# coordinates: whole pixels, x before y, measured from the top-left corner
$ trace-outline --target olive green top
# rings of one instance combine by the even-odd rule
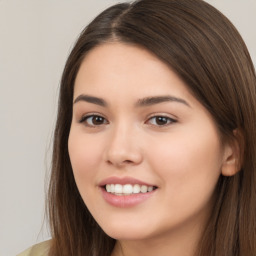
[[[48,254],[49,249],[50,245],[50,240],[43,242],[35,245],[31,247],[25,251],[17,255],[18,256],[47,256]]]

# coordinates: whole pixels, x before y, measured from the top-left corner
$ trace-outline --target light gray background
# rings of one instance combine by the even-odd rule
[[[121,1],[113,0],[43,0],[0,0],[0,140],[0,247],[0,256],[12,256],[33,244],[48,238],[47,228],[42,227],[44,212],[45,180],[49,172],[52,137],[56,111],[59,82],[64,64],[73,44],[79,33],[88,22],[97,14],[108,6]],[[255,63],[256,63],[256,0],[207,0],[229,17],[241,33],[247,45]]]

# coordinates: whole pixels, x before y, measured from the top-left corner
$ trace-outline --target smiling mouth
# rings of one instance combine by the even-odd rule
[[[144,194],[150,192],[158,188],[154,186],[151,186],[135,184],[134,185],[130,184],[120,185],[122,184],[105,184],[107,185],[103,186],[106,191],[106,192],[119,196],[126,196],[134,194]]]

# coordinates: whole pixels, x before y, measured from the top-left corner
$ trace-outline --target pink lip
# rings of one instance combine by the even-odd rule
[[[100,189],[102,193],[102,195],[106,202],[113,206],[122,208],[135,206],[145,201],[151,197],[152,197],[156,190],[151,191],[151,192],[135,194],[127,195],[123,195],[119,196],[111,193],[109,193],[104,189],[106,188],[101,187]]]
[[[154,186],[154,185],[147,183],[131,177],[118,177],[112,176],[114,177],[110,177],[106,179],[105,179],[99,183],[99,186],[105,186],[107,184],[119,184],[123,185],[127,184],[136,185],[134,184],[150,186]]]
[[[123,178],[117,177],[110,177],[106,179],[105,179],[99,183],[100,190],[102,194],[102,195],[106,202],[113,206],[123,208],[128,207],[132,207],[144,202],[155,194],[156,190],[150,191],[152,192],[134,194],[128,195],[117,195],[110,193],[108,193],[105,189],[105,185],[108,184],[122,184],[120,185],[129,184],[133,185],[136,184],[141,185],[152,186],[157,187],[155,186],[131,177],[121,177]]]

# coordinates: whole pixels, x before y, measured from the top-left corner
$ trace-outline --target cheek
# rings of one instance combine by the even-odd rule
[[[155,163],[152,165],[160,165],[157,169],[161,169],[166,170],[166,174],[171,173],[186,177],[186,175],[195,174],[199,172],[203,174],[204,173],[210,173],[215,170],[219,171],[221,166],[222,154],[221,147],[217,136],[212,137],[207,135],[199,137],[200,139],[196,136],[187,136],[183,134],[175,134],[175,136],[168,136],[169,138],[162,139],[158,141],[156,140],[151,143],[155,146],[153,148],[148,146],[150,155],[149,159]]]
[[[89,137],[75,131],[71,129],[68,143],[68,147],[70,159],[73,171],[78,188],[79,188],[87,183],[91,183],[91,180],[96,174],[101,157],[101,147],[100,143],[95,142],[95,140],[91,141]]]
[[[215,133],[209,135],[201,133],[200,137],[196,136],[199,134],[190,134],[190,136],[186,136],[185,133],[166,140],[164,143],[160,143],[154,142],[154,153],[152,149],[150,157],[150,164],[162,179],[162,186],[165,192],[164,195],[172,195],[165,200],[171,201],[170,205],[174,205],[178,208],[197,209],[204,207],[210,199],[212,195],[221,172],[221,167],[222,157],[221,148],[218,137]]]

